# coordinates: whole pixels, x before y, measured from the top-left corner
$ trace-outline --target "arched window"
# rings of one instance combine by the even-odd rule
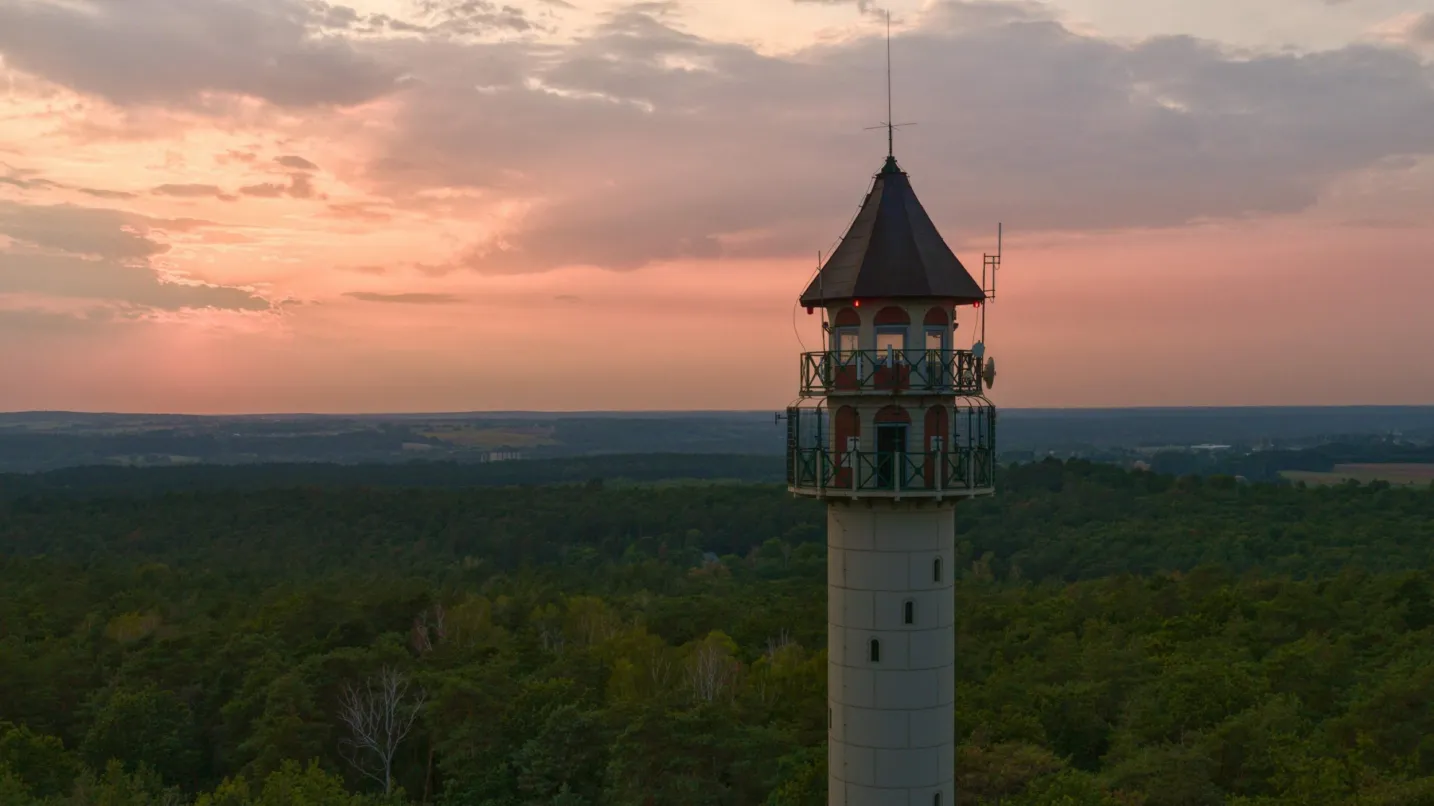
[[[910,323],[910,317],[907,311],[903,308],[895,306],[888,306],[879,310],[874,318],[874,324],[878,326],[898,325],[907,327]]]
[[[933,561],[933,582],[938,583],[942,581],[942,557],[936,557]]]
[[[942,806],[942,793],[938,792],[933,795],[933,806]]]
[[[860,320],[855,311],[850,308],[843,308],[833,317],[832,328],[833,336],[831,342],[832,346],[839,356],[848,359],[852,358],[858,350]]]
[[[878,639],[871,639],[869,645],[870,661],[874,663],[880,662],[880,643]]]
[[[906,625],[910,625],[914,624],[914,602],[908,599],[904,604],[904,622]]]

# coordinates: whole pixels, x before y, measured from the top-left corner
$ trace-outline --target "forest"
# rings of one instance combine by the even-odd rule
[[[0,804],[7,806],[409,806],[817,806],[825,803],[825,558],[823,509],[770,483],[705,480],[614,482],[624,474],[583,466],[559,478],[513,484],[362,482],[340,473],[320,484],[202,482],[216,468],[184,468],[188,482],[146,470],[30,482],[0,476]],[[1350,484],[1313,488],[1131,472],[1103,464],[1049,461],[1003,468],[997,496],[958,508],[957,788],[962,806],[1434,804],[1434,488]]]

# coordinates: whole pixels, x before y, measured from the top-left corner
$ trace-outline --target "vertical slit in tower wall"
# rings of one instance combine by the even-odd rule
[[[953,574],[943,573],[939,582],[932,577],[933,560],[941,556],[943,568],[951,568],[955,549],[955,503],[870,501],[828,503],[829,594],[829,703],[833,715],[829,741],[829,803],[845,806],[887,806],[891,804],[930,804],[938,792],[946,803],[954,802],[954,680],[955,646]],[[904,624],[905,602],[915,602],[915,624]],[[880,660],[872,663],[869,650],[871,639],[880,640]]]

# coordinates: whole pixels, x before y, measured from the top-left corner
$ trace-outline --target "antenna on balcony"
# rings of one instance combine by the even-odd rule
[[[820,319],[822,332],[822,343],[821,348],[824,353],[831,350],[830,339],[830,329],[827,317],[827,309],[825,303],[821,307]],[[824,277],[822,271],[823,251],[818,249],[817,258],[817,276],[819,296],[824,300]]]
[[[998,223],[998,233],[997,250],[995,254],[983,254],[982,289],[986,299],[981,308],[981,332],[980,339],[983,344],[985,340],[986,310],[986,305],[995,300],[996,296],[996,280],[1002,257],[1003,223]]]

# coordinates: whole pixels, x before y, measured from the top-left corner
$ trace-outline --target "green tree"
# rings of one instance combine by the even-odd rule
[[[82,768],[77,759],[65,749],[59,738],[35,733],[26,726],[7,726],[0,722],[0,769],[8,769],[13,776],[24,782],[31,793],[39,798],[57,796],[69,790]]]
[[[147,684],[134,689],[117,688],[100,697],[93,719],[81,745],[81,753],[94,766],[109,770],[107,764],[112,760],[121,762],[124,769],[132,771],[147,767],[167,783],[191,786],[201,777],[199,739],[190,709],[175,693]]]

